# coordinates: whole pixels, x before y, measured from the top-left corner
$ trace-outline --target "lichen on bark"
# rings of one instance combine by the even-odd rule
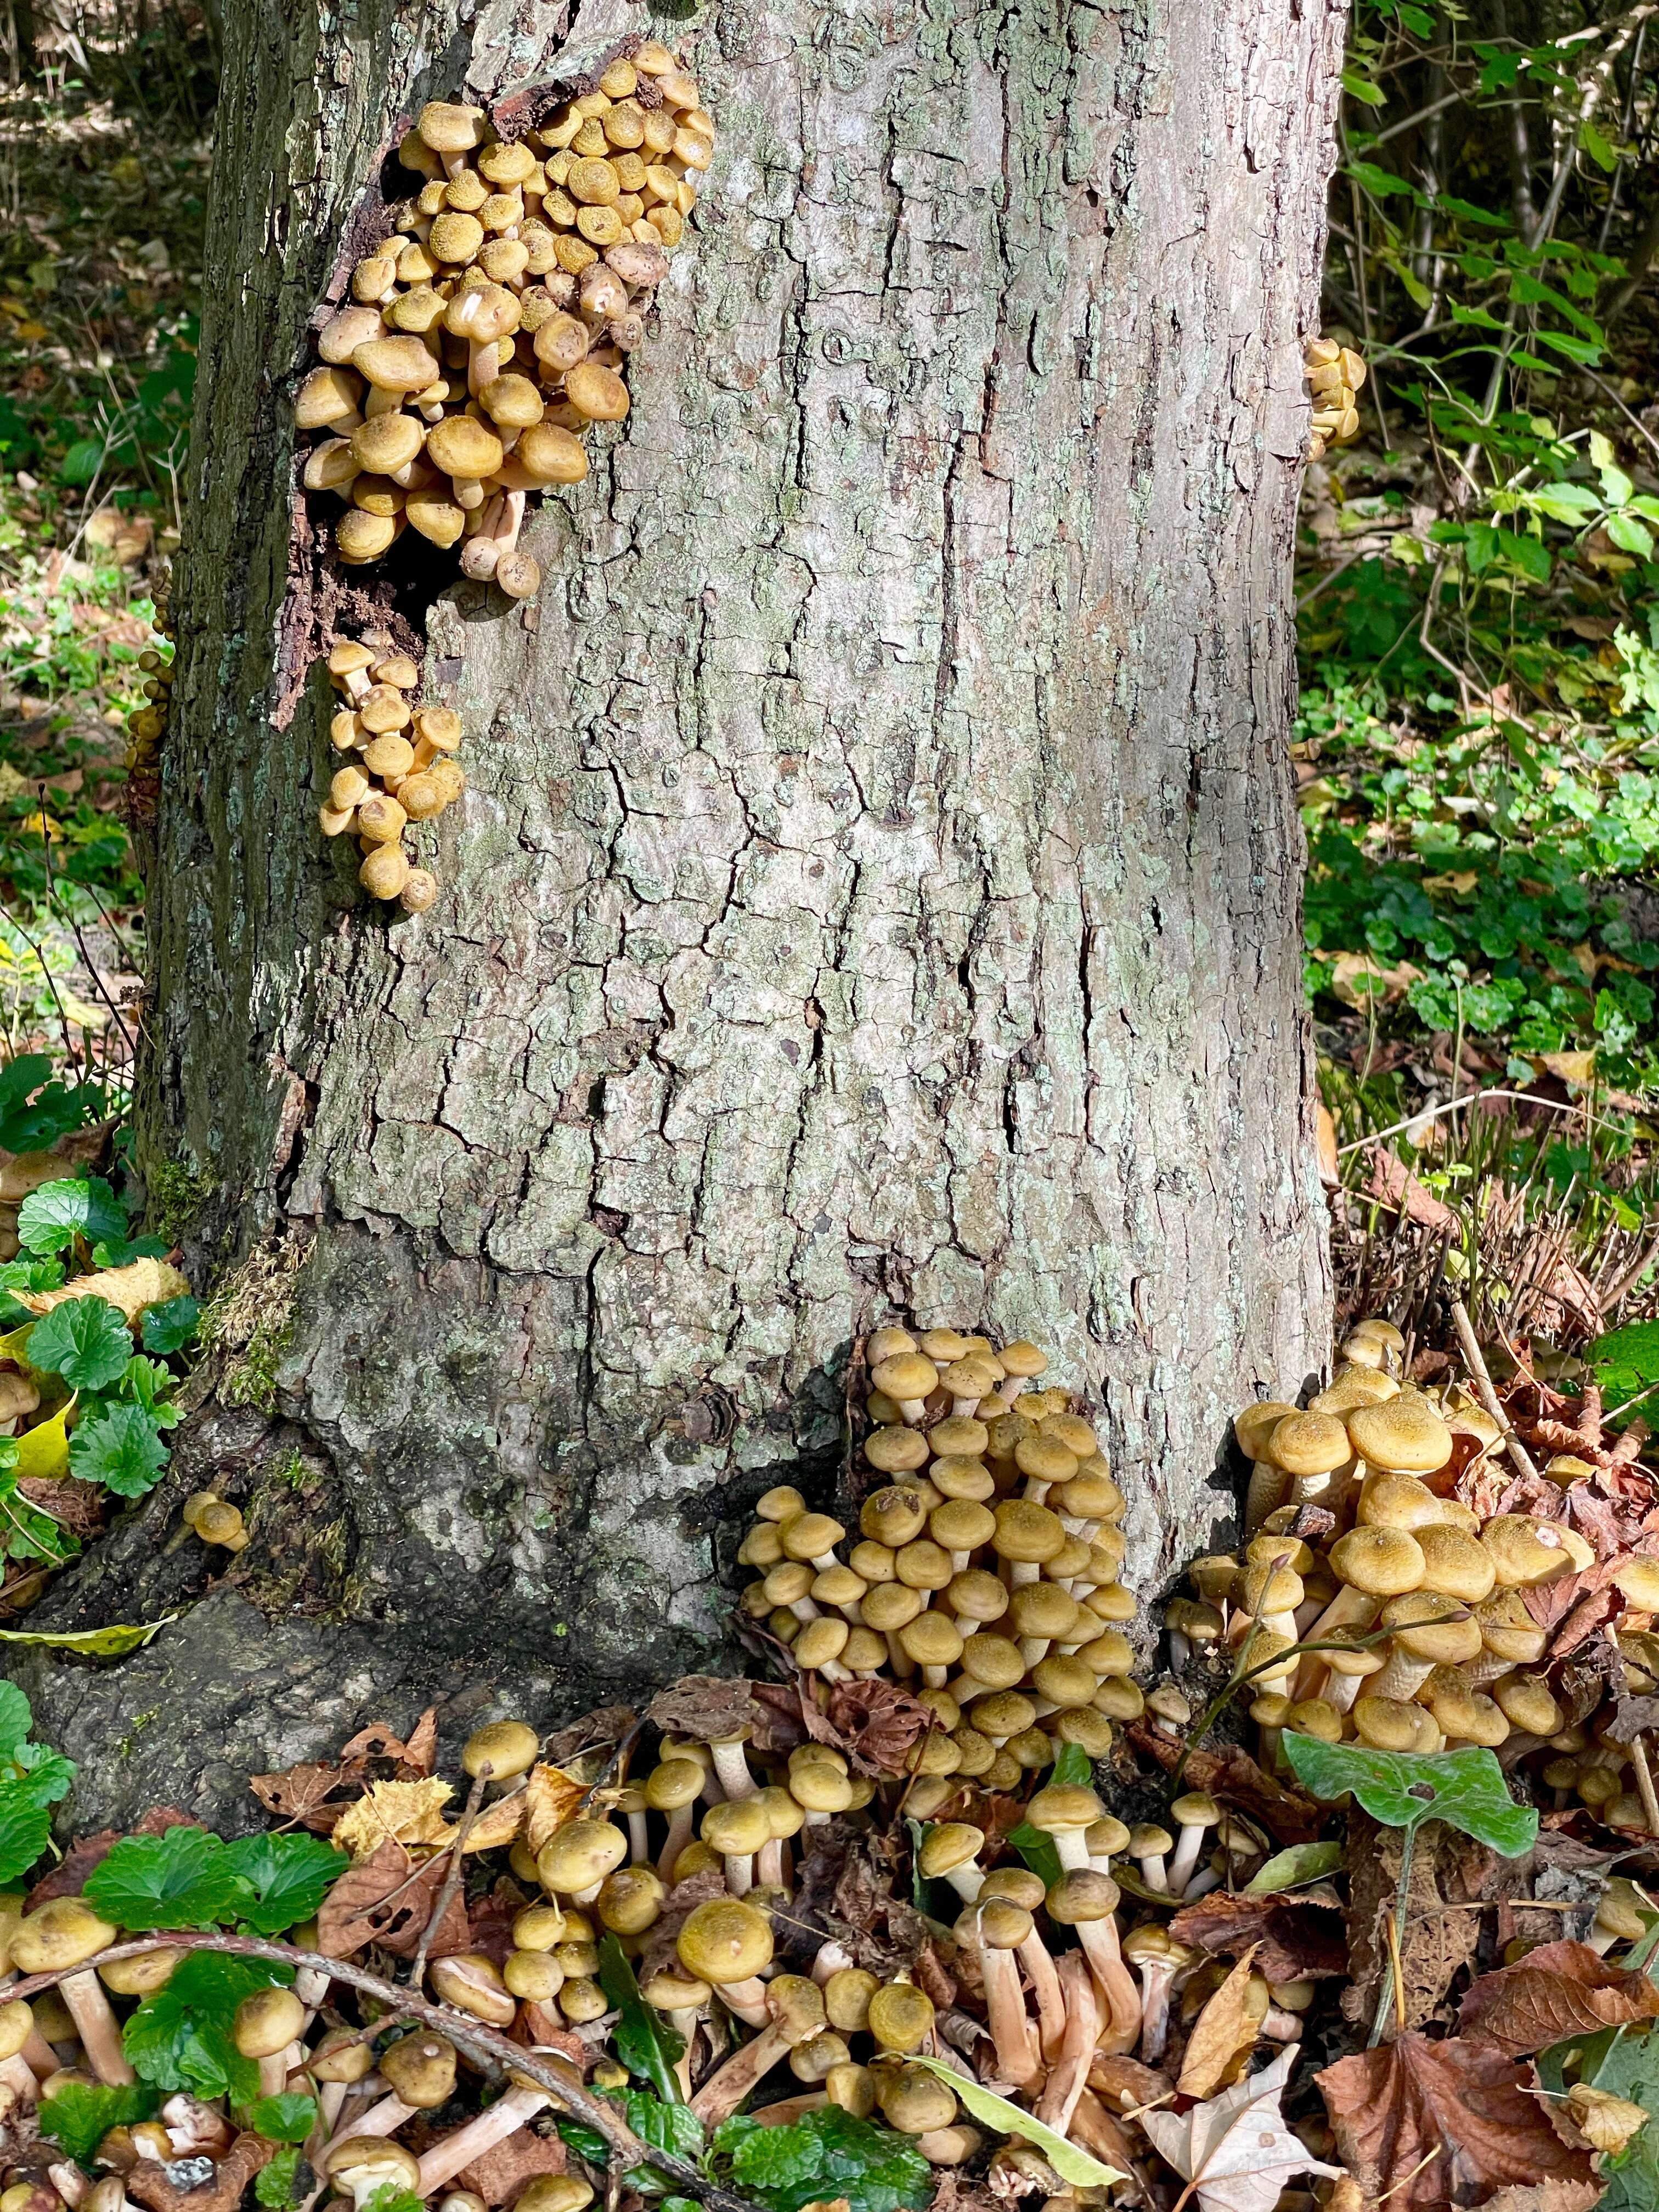
[[[320,679],[283,727],[270,720],[292,529],[289,399],[306,332],[373,155],[428,95],[497,94],[561,72],[644,21],[627,0],[586,0],[572,27],[538,0],[374,0],[344,18],[231,0],[173,714],[151,902],[158,999],[141,1112],[144,1157],[181,1163],[215,1191],[198,1263],[304,1237],[266,1445],[325,1471],[337,1604],[248,1605],[252,1583],[198,1595],[118,1681],[43,1661],[31,1671],[50,1723],[94,1751],[120,1701],[167,1704],[149,1741],[202,1808],[237,1759],[315,1749],[368,1709],[481,1692],[546,1711],[709,1656],[719,1529],[784,1471],[833,1472],[842,1362],[857,1331],[894,1310],[1039,1336],[1097,1403],[1130,1503],[1131,1577],[1152,1592],[1229,1503],[1220,1455],[1236,1401],[1316,1368],[1328,1322],[1298,936],[1301,842],[1285,747],[1294,677],[1290,562],[1343,16],[1340,0],[1018,0],[964,10],[952,0],[731,0],[665,33],[686,40],[723,141],[632,373],[633,410],[575,490],[549,498],[526,537],[549,580],[522,612],[459,584],[428,609],[427,679],[465,719],[471,791],[436,834],[444,900],[416,922],[370,914],[311,825],[328,757]],[[180,1555],[155,1561],[184,1488],[245,1416],[206,1407],[174,1478],[45,1608],[63,1619],[160,1602]],[[231,1671],[213,1761],[186,1707],[216,1665]],[[94,1788],[100,1808],[135,1808],[143,1786],[118,1776]]]

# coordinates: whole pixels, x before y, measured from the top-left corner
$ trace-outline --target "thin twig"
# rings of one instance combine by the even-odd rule
[[[473,1780],[453,1845],[444,1880],[418,1943],[411,1969],[409,1987],[417,1994],[422,1990],[430,1948],[453,1904],[464,1876],[464,1851],[483,1802],[483,1793],[492,1771],[487,1761]]]
[[[1452,1299],[1451,1309],[1456,1333],[1484,1407],[1503,1431],[1505,1449],[1518,1473],[1523,1477],[1536,1479],[1538,1471],[1514,1430],[1498,1397],[1467,1310],[1461,1300]]]
[[[624,2170],[645,2163],[663,2171],[715,2212],[763,2212],[750,2199],[711,2182],[697,2166],[672,2150],[647,2145],[629,2127],[614,2105],[583,2085],[561,2052],[520,2045],[458,2008],[430,2002],[348,1961],[266,1939],[177,1930],[156,1932],[113,1946],[90,1960],[13,1982],[7,1997],[27,1999],[73,1974],[163,1949],[221,1953],[258,1958],[294,1969],[310,1969],[354,1988],[381,2004],[389,2016],[410,2019],[441,2033],[494,2075],[499,2072],[545,2092],[550,2100],[605,2137],[614,2164]]]
[[[1647,1757],[1644,1734],[1638,1730],[1632,1737],[1629,1747],[1640,1797],[1650,1832],[1659,1837],[1659,1803]]]

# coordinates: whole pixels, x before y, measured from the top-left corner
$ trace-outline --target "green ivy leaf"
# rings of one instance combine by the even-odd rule
[[[109,1183],[99,1177],[60,1179],[42,1184],[22,1200],[19,1208],[17,1229],[19,1242],[26,1250],[44,1257],[68,1249],[78,1236],[89,1245],[105,1238],[126,1239],[127,1217]]]
[[[702,2124],[684,2102],[666,2102],[649,2090],[624,2091],[622,2102],[629,2125],[640,2138],[653,2148],[670,2151],[693,2163],[701,2162],[706,2145]],[[669,2178],[644,2163],[625,2177],[636,2190],[650,2185],[665,2186]]]
[[[1357,1744],[1331,1743],[1286,1731],[1281,1746],[1293,1772],[1314,1796],[1330,1802],[1351,1794],[1369,1814],[1382,1825],[1413,1831],[1428,1820],[1438,1820],[1508,1857],[1520,1856],[1535,1844],[1540,1825],[1536,1809],[1519,1806],[1510,1795],[1502,1770],[1492,1751],[1480,1747],[1430,1755],[1387,1752]]]
[[[112,1403],[101,1407],[77,1426],[70,1443],[70,1472],[79,1480],[101,1485],[118,1496],[133,1499],[154,1488],[167,1464],[169,1452],[160,1434],[157,1417],[141,1403]]]
[[[93,1246],[92,1255],[93,1266],[99,1270],[123,1267],[143,1257],[163,1258],[170,1248],[164,1241],[146,1234],[133,1241],[123,1237],[100,1240]]]
[[[173,1371],[159,1360],[139,1354],[131,1358],[118,1388],[121,1395],[143,1407],[161,1429],[175,1427],[183,1418],[181,1410],[172,1401],[171,1395],[177,1383]]]
[[[110,2130],[153,2118],[161,2100],[158,2090],[146,2084],[110,2087],[88,2082],[68,2081],[43,2098],[39,2108],[40,2131],[58,2145],[76,2163],[90,2168],[98,2144]]]
[[[46,1850],[51,1835],[51,1814],[48,1808],[8,1782],[0,1782],[0,1883],[10,1884],[28,1873]]]
[[[60,1083],[51,1080],[52,1063],[45,1054],[28,1054],[17,1055],[0,1069],[0,1148],[16,1154],[46,1150],[59,1138],[84,1125],[87,1117],[80,1091],[69,1092]]]
[[[644,2003],[633,1968],[613,1933],[606,1932],[599,1947],[599,1978],[602,1990],[617,2015],[610,2039],[619,2061],[632,2073],[649,2081],[666,2104],[684,2103],[682,2089],[672,2069],[684,2051],[684,2042],[661,2014]]]
[[[556,2120],[556,2130],[562,2140],[587,2162],[603,2167],[608,2165],[611,2154],[608,2140],[599,2131],[586,2124],[558,2117]]]
[[[1244,1895],[1275,1894],[1323,1879],[1340,1868],[1346,1856],[1343,1844],[1315,1842],[1291,1846],[1269,1858],[1245,1887]]]
[[[122,2036],[126,2056],[141,2078],[164,2090],[186,2090],[206,2100],[228,2095],[234,2105],[252,2102],[258,2095],[258,2064],[238,2053],[231,2037],[236,2008],[244,1998],[258,1989],[292,1984],[292,1970],[270,1962],[216,1953],[194,1952],[182,1960],[165,1985],[145,1999],[126,2021]]]
[[[1604,526],[1609,538],[1616,546],[1644,560],[1651,557],[1654,550],[1654,536],[1649,526],[1632,514],[1619,511],[1608,514],[1605,520]]]
[[[800,2212],[807,2203],[844,2198],[851,2212],[921,2212],[931,2197],[933,2185],[932,2167],[910,2139],[827,2105],[785,2126],[768,2127],[741,2115],[725,2122],[714,2134],[714,2148],[729,2160],[736,2185],[775,2212]],[[952,2087],[965,2087],[961,2077],[951,2074]]]
[[[289,2146],[280,2149],[255,2178],[254,2192],[257,2203],[274,2212],[287,2212],[293,2203],[301,2154],[298,2146]]]
[[[30,1329],[27,1350],[29,1364],[40,1371],[60,1374],[75,1389],[97,1391],[110,1386],[124,1372],[132,1352],[126,1321],[118,1310],[100,1296],[90,1295],[65,1301],[42,1316]]]
[[[307,2094],[287,2092],[256,2100],[241,2116],[246,2127],[269,2140],[289,2145],[301,2145],[312,2131],[318,2115],[318,2100]]]
[[[145,1310],[142,1321],[142,1340],[147,1352],[163,1356],[179,1351],[196,1339],[200,1311],[199,1302],[192,1297],[182,1296],[155,1304]]]
[[[272,1937],[314,1916],[329,1887],[350,1863],[346,1856],[319,1838],[301,1833],[276,1834],[263,1832],[234,1841],[225,1848],[226,1866],[244,1886],[246,1894],[237,1908],[238,1921],[258,1934]]]
[[[363,2212],[428,2212],[424,2200],[412,2191],[398,2189],[393,2183],[382,2185],[372,2192],[364,2202]]]
[[[96,1911],[119,1927],[136,1932],[163,1929],[209,1928],[240,1915],[248,1899],[247,1887],[228,1862],[227,1846],[219,1837],[197,1826],[176,1826],[156,1836],[131,1835],[118,1841],[85,1881],[84,1893]]]
[[[12,1681],[0,1680],[0,1759],[9,1759],[27,1739],[33,1724],[32,1707],[25,1692]]]
[[[0,1439],[0,1555],[15,1559],[40,1560],[50,1565],[60,1565],[79,1549],[76,1540],[41,1509],[18,1492],[18,1448],[15,1439]],[[0,1640],[18,1637],[19,1632],[0,1632]],[[43,1632],[36,1632],[35,1641],[49,1640]]]

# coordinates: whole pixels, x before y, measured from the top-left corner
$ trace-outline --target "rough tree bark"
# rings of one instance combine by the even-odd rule
[[[291,552],[289,393],[348,222],[398,124],[428,95],[496,97],[571,70],[648,25],[633,3],[369,0],[343,12],[229,0],[188,535],[176,596],[182,653],[151,895],[155,974],[141,1141],[153,1199],[203,1273],[229,1267],[208,1397],[162,1489],[52,1595],[44,1619],[179,1618],[118,1669],[45,1659],[28,1671],[50,1734],[85,1760],[80,1818],[127,1816],[157,1797],[233,1819],[242,1775],[437,1697],[458,1728],[493,1698],[545,1717],[708,1656],[720,1528],[792,1468],[832,1484],[848,1340],[890,1311],[1044,1336],[1097,1397],[1130,1499],[1133,1578],[1149,1593],[1230,1504],[1221,1461],[1229,1410],[1317,1366],[1328,1315],[1298,969],[1301,843],[1285,741],[1294,683],[1289,561],[1305,423],[1299,345],[1314,329],[1343,0],[725,1],[683,26],[723,147],[633,377],[634,413],[575,494],[550,500],[529,535],[549,580],[524,612],[462,585],[424,609],[430,679],[465,717],[471,792],[438,837],[439,907],[388,927],[314,833],[328,705],[318,677],[284,723],[279,642]],[[206,1480],[246,1506],[255,1540],[219,1581],[193,1539],[165,1549],[184,1491]]]

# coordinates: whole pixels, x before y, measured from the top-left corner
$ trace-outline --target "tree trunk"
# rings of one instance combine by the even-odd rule
[[[627,0],[585,0],[574,27],[538,0],[369,0],[344,16],[229,0],[175,696],[151,893],[155,987],[141,1130],[151,1202],[203,1277],[223,1267],[207,1395],[164,1485],[41,1608],[53,1620],[179,1617],[119,1668],[42,1660],[29,1673],[50,1733],[85,1761],[79,1818],[125,1818],[157,1797],[232,1818],[243,1775],[437,1698],[457,1729],[492,1703],[544,1719],[717,1655],[720,1574],[754,1495],[781,1478],[836,1494],[848,1342],[892,1314],[1041,1337],[1095,1403],[1130,1500],[1131,1578],[1150,1595],[1231,1507],[1224,1438],[1236,1402],[1317,1368],[1329,1318],[1300,971],[1301,842],[1285,744],[1294,676],[1290,559],[1305,422],[1299,348],[1316,326],[1342,0],[1025,0],[964,15],[953,0],[890,0],[880,9],[726,0],[685,36],[722,148],[631,376],[634,410],[575,493],[550,497],[528,535],[548,581],[523,611],[464,583],[423,608],[428,683],[465,716],[470,791],[435,840],[440,905],[388,927],[313,826],[328,763],[320,672],[285,721],[290,575],[313,573],[291,504],[290,392],[362,191],[419,102],[567,78],[643,27]],[[205,1482],[245,1507],[254,1540],[234,1563],[169,1537],[184,1492]]]

